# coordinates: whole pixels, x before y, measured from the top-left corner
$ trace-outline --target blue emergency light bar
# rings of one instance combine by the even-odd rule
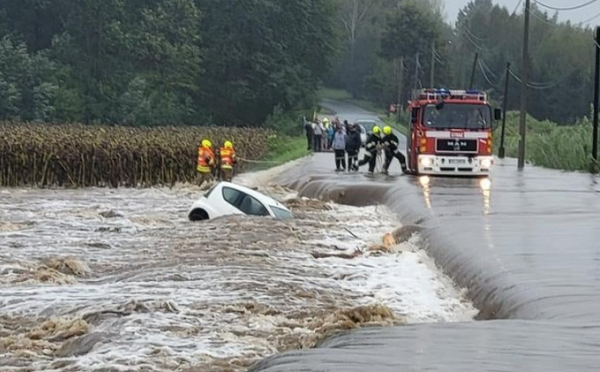
[[[468,99],[466,98],[476,99],[484,101],[487,99],[487,93],[475,89],[463,90],[450,90],[443,88],[427,88],[419,90],[413,92],[413,99],[419,98],[421,99],[436,100],[440,98],[446,98],[450,97]]]

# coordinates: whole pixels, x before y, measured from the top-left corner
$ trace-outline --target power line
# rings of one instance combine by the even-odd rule
[[[535,90],[544,90],[553,88],[567,81],[573,74],[577,72],[577,70],[573,70],[572,72],[566,75],[561,79],[551,83],[539,83],[531,82],[527,84],[528,87]],[[509,70],[509,72],[513,78],[519,82],[522,82],[521,78],[515,74],[512,70]]]
[[[593,20],[599,17],[600,17],[600,13],[597,14],[588,19],[581,22],[581,24],[585,24],[588,23]]]
[[[574,10],[579,9],[592,4],[598,1],[599,0],[591,0],[587,2],[573,7],[561,8],[550,6],[540,2],[538,0],[534,0],[535,3],[549,9],[560,11]]]
[[[485,42],[487,39],[482,38],[477,36],[473,33],[472,33],[468,27],[464,26],[464,30],[472,37],[476,40],[483,42]]]
[[[512,12],[511,14],[515,14],[517,10],[520,6],[521,5],[523,0],[519,0],[516,6]]]
[[[554,22],[540,17],[541,16],[536,15],[536,12],[531,12],[531,15],[536,19],[539,21],[552,26],[558,26],[558,24]]]
[[[528,82],[527,86],[532,89],[537,90],[544,90],[552,88],[557,86],[565,82],[570,78],[577,72],[580,70],[574,69],[569,73],[563,76],[563,77],[552,82],[543,83],[533,82]],[[491,80],[495,79],[501,82],[502,78],[492,70],[481,57],[478,62],[483,74],[487,76],[490,76],[494,79],[489,79],[488,84],[495,85],[500,83],[492,83]],[[522,81],[521,77],[516,74],[512,69],[509,69],[509,72],[514,79],[519,82],[523,82]],[[482,70],[486,70],[488,72],[485,72]]]
[[[487,71],[493,78],[499,80],[500,82],[500,79],[496,73],[489,67],[483,58],[482,59],[481,57],[480,62]]]
[[[490,78],[489,78],[481,61],[481,59],[478,63],[480,70],[484,78],[492,87],[496,88],[498,84],[497,82],[495,83],[492,82]]]
[[[463,29],[468,32],[464,33],[463,34],[470,43],[478,49],[482,51],[493,52],[494,52],[494,49],[486,48],[482,47],[478,44],[471,38],[470,33],[466,27]]]

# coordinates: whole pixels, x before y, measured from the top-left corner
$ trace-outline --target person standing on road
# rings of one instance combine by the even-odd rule
[[[365,149],[365,155],[363,159],[358,164],[359,167],[368,163],[369,165],[369,173],[373,174],[376,165],[377,157],[377,153],[379,149],[381,142],[381,130],[379,126],[374,126],[371,133],[368,138],[366,142]]]
[[[389,126],[385,126],[383,129],[384,136],[381,141],[384,147],[385,157],[385,162],[383,168],[382,173],[387,175],[389,167],[393,159],[395,158],[399,160],[403,173],[407,173],[406,159],[402,153],[398,150],[399,142],[398,137],[394,134],[392,128]]]
[[[309,150],[310,151],[313,147],[313,140],[314,135],[313,124],[309,121],[304,120],[304,128],[306,132],[307,142],[307,150]]]
[[[333,122],[327,127],[326,134],[327,132],[327,141],[326,148],[328,151],[332,151],[333,140],[336,132],[336,128],[339,126]]]
[[[314,131],[313,151],[316,152],[321,152],[322,144],[322,139],[324,130],[322,125],[317,119],[313,125]]]
[[[356,163],[358,162],[358,157],[360,149],[361,143],[361,139],[357,124],[349,126],[348,136],[346,143],[346,151],[348,155],[348,171],[358,171],[358,167]]]
[[[341,126],[337,126],[336,131],[333,139],[332,146],[335,155],[336,171],[337,172],[346,170],[345,151],[347,135],[343,131]]]

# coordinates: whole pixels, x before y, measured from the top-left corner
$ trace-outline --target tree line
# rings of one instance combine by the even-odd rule
[[[3,0],[0,4],[0,119],[144,125],[215,124],[236,126],[261,124],[276,110],[286,112],[313,104],[318,85],[330,69],[336,38],[332,18],[336,9],[330,0]]]
[[[356,97],[371,100],[383,106],[408,100],[412,89],[431,85],[455,88],[468,88],[475,65],[473,87],[487,89],[495,101],[501,102],[506,62],[512,63],[509,109],[518,109],[523,22],[523,12],[495,5],[491,0],[474,0],[461,10],[457,20],[451,24],[444,20],[442,0],[39,0],[3,0],[0,4],[0,120],[98,123],[140,125],[200,125],[259,126],[273,118],[316,105],[316,91],[321,84],[346,89]],[[538,119],[567,123],[589,114],[593,91],[594,63],[593,30],[565,22],[533,5],[531,21],[529,113]],[[480,58],[473,64],[475,52]]]
[[[461,10],[454,24],[445,23],[441,1],[389,0],[340,0],[344,5],[338,9],[337,17],[341,25],[342,45],[333,73],[327,78],[327,84],[333,87],[346,89],[357,98],[368,99],[384,106],[397,102],[405,103],[414,88],[431,86],[432,75],[434,87],[469,88],[473,74],[473,88],[485,89],[498,104],[502,101],[506,65],[511,62],[508,110],[519,109],[520,95],[521,63],[524,23],[523,9],[509,9],[495,4],[490,0],[473,0]],[[594,30],[569,22],[560,22],[556,15],[532,3],[530,26],[528,113],[540,120],[551,120],[565,125],[589,114],[593,96],[594,62]],[[476,52],[479,59],[474,64]]]

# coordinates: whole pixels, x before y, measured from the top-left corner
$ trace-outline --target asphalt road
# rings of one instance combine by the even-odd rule
[[[279,183],[299,190],[302,196],[328,198],[352,205],[385,204],[397,214],[403,224],[419,224],[423,229],[424,247],[437,263],[460,287],[469,289],[467,294],[480,311],[479,319],[486,321],[457,324],[420,325],[379,330],[371,329],[352,333],[335,339],[314,350],[287,353],[266,360],[258,370],[265,371],[426,371],[462,372],[467,371],[525,371],[532,372],[597,371],[600,364],[600,227],[600,178],[582,173],[564,172],[527,165],[523,171],[518,171],[515,159],[498,159],[487,182],[471,178],[396,176],[366,177],[362,174],[333,174],[328,154],[318,152],[291,171],[281,175]],[[326,100],[323,105],[336,112],[341,119],[377,118],[373,114],[347,103]]]

